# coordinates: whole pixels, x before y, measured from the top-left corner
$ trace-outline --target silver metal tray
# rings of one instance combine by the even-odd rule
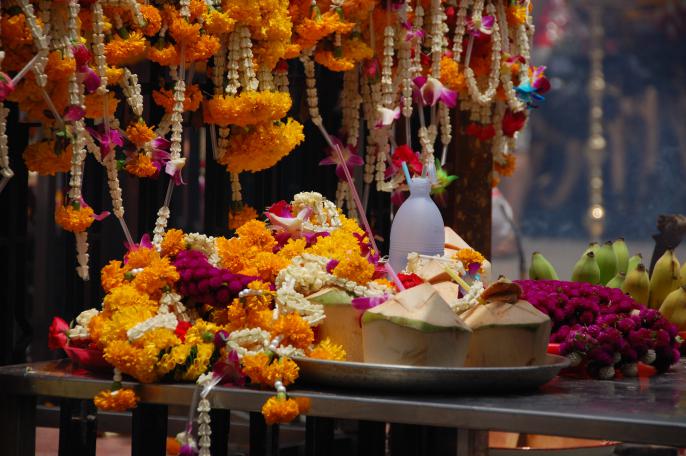
[[[435,392],[446,392],[461,393],[518,391],[537,388],[553,379],[560,370],[570,365],[566,357],[548,354],[545,364],[532,366],[473,368],[422,367],[323,360],[298,357],[294,358],[300,368],[300,380],[307,384],[345,388],[391,391],[409,391],[430,393]]]

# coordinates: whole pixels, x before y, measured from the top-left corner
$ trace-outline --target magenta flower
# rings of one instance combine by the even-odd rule
[[[456,92],[445,87],[438,79],[431,77],[419,76],[413,80],[415,91],[415,98],[421,100],[425,106],[434,106],[439,101],[443,103],[449,108],[454,108],[457,103],[457,92]]]
[[[170,160],[171,156],[168,151],[171,144],[172,143],[163,137],[159,137],[151,141],[152,149],[152,162],[159,172],[166,167],[166,163]]]
[[[82,119],[85,115],[85,110],[82,106],[76,105],[70,105],[65,108],[63,115],[64,120],[74,122]]]
[[[474,17],[467,20],[467,30],[470,35],[477,39],[487,36],[490,36],[492,33],[495,20],[494,16],[487,15],[480,18]]]
[[[11,77],[5,73],[0,71],[0,102],[4,101],[15,89],[13,81]]]
[[[115,129],[110,129],[109,132],[105,132],[102,125],[96,129],[89,127],[86,128],[93,138],[99,143],[101,154],[103,159],[109,154],[115,150],[115,146],[123,146],[123,138],[119,130]]]
[[[401,23],[401,24],[406,31],[405,37],[405,41],[412,41],[424,39],[425,33],[422,28],[414,27],[410,21],[405,21]]]
[[[93,217],[93,219],[97,221],[101,221],[105,219],[106,217],[110,215],[110,211],[103,211],[99,213],[94,212]],[[79,203],[81,207],[90,207],[89,205],[82,196],[79,199]]]
[[[380,114],[380,120],[374,127],[379,128],[387,127],[393,124],[394,121],[400,119],[400,106],[393,109],[390,109],[379,106],[376,111]]]
[[[141,237],[141,241],[137,244],[135,243],[132,245],[127,242],[124,242],[125,248],[129,251],[135,250],[139,248],[152,248],[153,246],[148,233],[146,233]],[[124,262],[125,263],[128,261],[125,255]]]
[[[364,165],[364,160],[358,155],[356,151],[351,149],[354,146],[347,145],[343,145],[341,141],[336,137],[332,137],[335,147],[339,148],[344,161],[342,163],[339,157],[339,155],[334,149],[329,148],[329,156],[319,162],[319,165],[336,165],[336,174],[340,180],[345,179],[345,174],[342,166],[346,166],[352,175],[354,168],[355,167]]]
[[[230,383],[230,384],[241,387],[245,385],[246,381],[246,378],[241,369],[240,360],[236,351],[232,349],[224,359],[221,359],[214,364],[213,369],[214,375],[220,377],[222,384]],[[224,331],[219,331],[215,336],[215,342],[216,344],[217,335],[222,332],[226,335],[222,337],[223,343],[217,347],[220,348],[225,346],[228,339],[228,334]]]
[[[327,273],[332,274],[337,265],[340,263],[339,261],[335,259],[332,259],[327,263],[326,268]]]
[[[78,70],[84,86],[86,94],[91,94],[97,90],[101,83],[101,79],[94,70],[87,66],[85,66]]]
[[[165,173],[172,177],[175,185],[185,184],[185,182],[183,181],[181,172],[186,162],[186,157],[181,157],[176,159],[170,159],[166,162],[165,167]]]
[[[88,48],[83,44],[78,44],[71,47],[72,52],[76,63],[76,67],[80,72],[80,68],[86,65],[91,62],[92,55]]]
[[[352,307],[358,310],[363,311],[370,309],[386,302],[389,298],[389,296],[384,294],[385,295],[373,297],[360,297],[352,299]]]
[[[312,208],[306,207],[299,212],[295,217],[291,216],[280,216],[268,211],[267,216],[271,223],[272,227],[275,231],[288,233],[292,237],[298,238],[301,236],[303,228],[303,223],[308,220],[312,212]]]

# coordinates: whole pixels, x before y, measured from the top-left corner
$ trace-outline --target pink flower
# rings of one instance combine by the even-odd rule
[[[65,108],[63,115],[64,120],[73,122],[82,119],[85,115],[85,109],[78,105],[70,105]]]
[[[101,79],[94,70],[87,66],[85,66],[79,70],[85,90],[86,94],[91,94],[97,90],[101,83]]]
[[[405,41],[412,41],[424,39],[425,33],[422,28],[414,27],[410,21],[405,21],[401,23],[403,27],[406,30]]]
[[[386,302],[389,298],[389,296],[384,294],[385,295],[373,297],[360,297],[352,299],[351,303],[352,307],[358,310],[363,311],[370,309]]]
[[[267,210],[267,215],[270,213],[282,217],[292,217],[292,206],[284,200],[281,200],[276,203],[272,204]]]
[[[123,146],[123,138],[118,129],[110,129],[109,132],[105,132],[102,125],[96,129],[89,127],[85,128],[100,145],[101,154],[103,159],[110,153],[114,151],[115,146]]]
[[[468,19],[467,22],[467,30],[469,34],[475,38],[479,39],[492,34],[495,20],[494,16],[487,15],[480,18],[477,17]]]
[[[152,149],[152,162],[159,172],[166,167],[166,163],[169,161],[171,156],[168,152],[171,142],[161,136],[151,141]]]
[[[168,160],[165,165],[165,173],[172,177],[175,185],[180,185],[185,183],[182,178],[181,172],[186,162],[186,157],[180,157],[180,158]]]
[[[76,62],[76,67],[78,71],[81,71],[81,67],[85,66],[91,61],[92,55],[88,48],[83,44],[79,44],[72,46],[71,49]]]
[[[11,77],[5,73],[0,71],[0,102],[5,100],[15,89],[13,81]]]
[[[386,108],[379,106],[376,111],[381,115],[379,122],[376,124],[376,128],[388,127],[388,126],[392,125],[394,121],[400,119],[400,108],[398,107],[391,109]]]
[[[440,101],[450,108],[454,108],[457,103],[457,92],[446,88],[438,79],[431,77],[419,76],[414,79],[413,82],[415,86],[415,96],[421,100],[425,106],[433,106]]]
[[[336,174],[340,180],[346,179],[343,167],[346,166],[352,175],[354,168],[355,167],[364,165],[364,160],[357,154],[355,150],[352,150],[350,145],[343,145],[341,141],[336,137],[332,137],[334,147],[340,148],[341,154],[343,158],[343,162],[342,163],[335,149],[328,148],[329,156],[319,162],[319,165],[336,165]]]
[[[49,328],[48,341],[48,348],[51,350],[55,350],[63,348],[67,345],[68,341],[67,331],[69,330],[69,325],[62,319],[58,317],[54,317],[52,322]]]
[[[298,238],[301,236],[302,232],[303,223],[308,220],[312,212],[312,208],[306,207],[299,212],[295,217],[291,216],[280,216],[270,212],[266,214],[271,223],[273,228],[278,232],[283,232],[287,233],[292,237]]]
[[[93,219],[97,221],[101,221],[103,220],[110,215],[110,211],[103,211],[99,213],[94,212],[93,217]],[[83,197],[80,197],[79,202],[80,206],[83,207],[90,207]]]

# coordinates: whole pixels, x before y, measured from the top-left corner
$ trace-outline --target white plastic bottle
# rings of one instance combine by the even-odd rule
[[[410,184],[410,196],[401,206],[395,216],[391,227],[389,259],[390,264],[397,273],[406,267],[408,253],[415,252],[426,255],[443,255],[445,240],[444,223],[440,211],[430,196],[431,184],[427,178],[419,177],[413,177]]]

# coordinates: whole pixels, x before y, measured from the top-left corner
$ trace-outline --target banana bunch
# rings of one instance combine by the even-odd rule
[[[667,250],[656,263],[652,274],[650,276],[640,253],[630,256],[629,250],[623,238],[602,244],[591,242],[575,265],[571,277],[572,281],[603,285],[613,288],[619,288],[638,302],[651,308],[658,309],[669,321],[678,326],[679,330],[686,331],[686,262],[682,268],[673,250]],[[539,252],[533,252],[528,277],[533,280],[560,280],[553,265]]]

